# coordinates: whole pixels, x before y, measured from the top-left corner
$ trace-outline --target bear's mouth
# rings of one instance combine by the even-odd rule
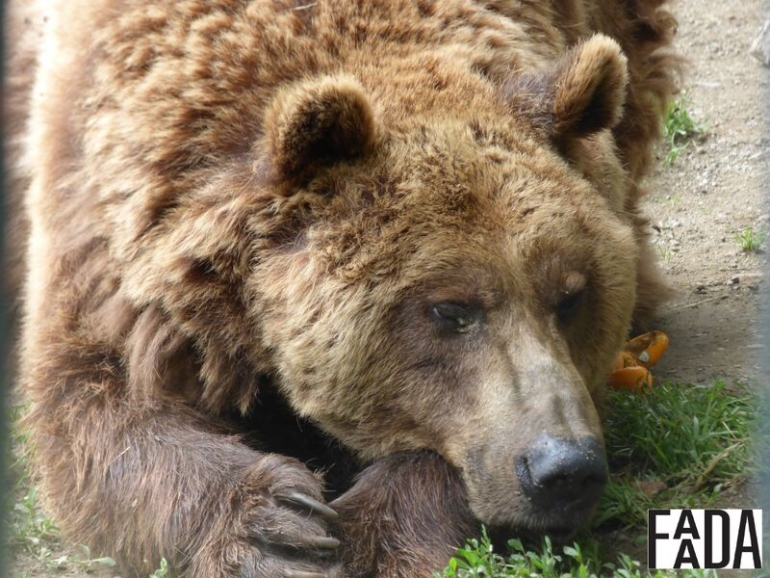
[[[569,526],[557,525],[549,526],[533,534],[536,539],[541,540],[544,536],[548,536],[555,544],[564,543],[573,539],[578,532],[579,528],[583,526],[583,524],[573,526]]]
[[[551,539],[553,543],[558,544],[563,544],[572,540],[576,536],[577,532],[577,528],[554,528],[545,532]]]
[[[529,534],[540,540],[545,535],[549,536],[555,543],[564,542],[572,539],[580,529],[589,523],[598,505],[600,494],[594,493],[580,499],[554,504],[549,508],[540,509],[536,507],[526,516],[524,524]]]
[[[583,499],[553,504],[547,507],[542,504],[535,504],[529,501],[524,509],[519,509],[516,515],[506,522],[491,523],[490,528],[490,534],[496,547],[500,546],[505,547],[508,540],[515,538],[532,547],[537,548],[541,547],[543,538],[547,535],[553,544],[568,544],[573,540],[580,530],[589,523],[598,504],[598,496],[592,496],[588,499]]]
[[[548,536],[553,545],[568,545],[573,541],[583,524],[568,526],[563,523],[544,524],[540,519],[537,524],[532,526],[503,527],[497,526],[489,528],[489,535],[496,552],[505,552],[508,548],[508,541],[512,539],[518,539],[527,547],[536,549],[541,547],[544,537]]]

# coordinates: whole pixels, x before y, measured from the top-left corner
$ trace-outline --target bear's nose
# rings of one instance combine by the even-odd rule
[[[604,451],[597,438],[589,436],[578,439],[568,439],[546,435],[537,439],[525,454],[519,457],[516,462],[516,468],[520,483],[525,495],[537,504],[548,509],[559,508],[578,510],[591,507],[601,494],[607,481],[607,467]]]

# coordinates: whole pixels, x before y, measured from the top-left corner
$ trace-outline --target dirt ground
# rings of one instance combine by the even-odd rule
[[[758,336],[758,296],[762,287],[765,253],[744,253],[735,236],[748,227],[760,234],[768,231],[770,216],[766,195],[770,178],[770,110],[768,106],[770,71],[749,55],[749,49],[766,19],[770,18],[770,3],[760,0],[681,0],[675,4],[679,22],[677,47],[692,62],[684,84],[684,94],[691,104],[687,107],[693,118],[705,126],[705,138],[669,166],[661,165],[649,181],[650,194],[645,207],[656,231],[652,241],[657,245],[667,277],[679,293],[660,314],[659,327],[670,334],[671,348],[656,372],[658,376],[677,381],[708,382],[716,378],[749,382],[758,378],[760,354],[764,346]],[[761,247],[770,251],[770,238]]]
[[[770,182],[770,90],[770,70],[749,54],[750,46],[770,14],[770,0],[680,0],[674,5],[679,22],[677,47],[691,62],[683,87],[690,115],[705,127],[705,135],[670,166],[661,165],[649,179],[646,210],[655,229],[652,239],[660,253],[663,270],[679,294],[662,310],[657,327],[667,332],[672,340],[669,351],[655,371],[656,378],[707,384],[715,379],[766,386],[759,366],[762,353],[769,351],[758,335],[758,302],[763,286],[764,252],[752,253],[744,252],[735,236],[748,227],[758,236],[770,229],[770,208],[766,200]],[[21,552],[10,572],[13,578],[114,576],[107,567],[87,571],[83,565],[71,562],[75,548],[62,546],[47,559],[54,560],[67,554],[69,560],[57,569]],[[753,500],[749,489],[742,489],[728,497],[732,507],[745,507]],[[761,247],[770,252],[770,238]]]

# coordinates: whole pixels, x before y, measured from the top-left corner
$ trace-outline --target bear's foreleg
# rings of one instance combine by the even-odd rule
[[[94,551],[109,553],[117,557],[130,575],[148,576],[165,556],[174,574],[188,578],[241,577],[277,578],[338,576],[334,553],[339,542],[327,534],[327,522],[336,514],[322,503],[321,481],[297,460],[279,455],[254,452],[234,437],[219,432],[189,408],[168,403],[139,412],[125,401],[96,396],[88,400],[68,398],[53,411],[39,404],[31,415],[37,458],[54,515],[61,526],[74,540],[87,543]],[[70,415],[61,419],[61,410]]]
[[[364,470],[353,487],[330,505],[339,513],[338,525],[344,545],[342,552],[347,578],[371,577],[384,578],[427,578],[443,568],[454,553],[470,537],[478,533],[480,527],[469,508],[465,489],[459,473],[438,455],[429,452],[396,453],[376,462]]]

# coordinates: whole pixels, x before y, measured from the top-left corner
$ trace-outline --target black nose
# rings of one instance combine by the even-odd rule
[[[607,481],[607,466],[603,449],[597,438],[588,436],[576,440],[542,435],[529,449],[526,453],[517,459],[516,467],[521,486],[526,496],[536,503],[549,509],[557,508],[581,509],[591,507],[600,495]]]

